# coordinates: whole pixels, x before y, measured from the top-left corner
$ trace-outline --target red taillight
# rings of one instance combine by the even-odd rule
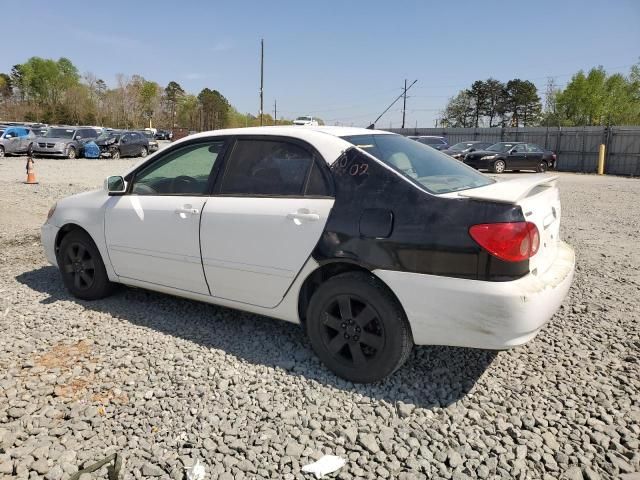
[[[508,223],[480,224],[470,227],[469,232],[472,238],[482,247],[493,255],[503,260],[513,262],[527,260],[537,253],[539,246],[540,239],[538,230],[535,224],[528,222],[512,222]]]

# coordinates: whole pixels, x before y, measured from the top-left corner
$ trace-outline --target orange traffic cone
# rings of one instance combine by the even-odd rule
[[[23,183],[28,184],[37,184],[40,183],[36,181],[35,171],[34,167],[34,163],[35,163],[31,157],[28,157],[27,160],[26,168],[27,172],[27,178],[26,182]]]

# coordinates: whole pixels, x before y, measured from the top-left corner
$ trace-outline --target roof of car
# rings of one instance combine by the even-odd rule
[[[353,127],[325,126],[286,126],[266,126],[216,130],[194,134],[174,143],[182,142],[197,138],[228,135],[262,135],[285,136],[296,138],[307,142],[316,148],[328,163],[332,163],[347,149],[353,145],[339,137],[346,136],[379,134],[394,135],[390,132]]]

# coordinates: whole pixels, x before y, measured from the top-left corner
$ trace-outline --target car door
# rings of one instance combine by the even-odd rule
[[[201,262],[199,232],[200,218],[211,187],[211,174],[225,143],[224,139],[201,140],[171,149],[143,166],[135,173],[126,195],[110,197],[105,214],[105,236],[110,260],[116,273],[124,279],[131,279],[207,295],[210,293],[205,278]]]
[[[527,151],[526,144],[516,144],[510,151],[507,160],[507,169],[514,170],[522,169],[527,167]]]
[[[123,133],[120,139],[120,147],[119,145],[120,154],[122,157],[126,156],[130,156],[132,153],[132,137],[130,133]]]
[[[543,158],[544,152],[541,148],[534,144],[527,144],[527,160],[528,168],[536,168],[542,162]]]
[[[308,259],[321,235],[334,202],[330,187],[330,179],[325,161],[308,146],[289,139],[274,137],[263,138],[239,137],[227,159],[224,174],[218,182],[215,193],[204,207],[201,223],[201,245],[204,271],[213,296],[268,308],[278,305],[298,273]]]

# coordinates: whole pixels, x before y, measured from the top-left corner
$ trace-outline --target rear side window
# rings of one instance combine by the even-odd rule
[[[297,196],[303,194],[309,171],[313,163],[313,154],[307,150],[297,145],[283,141],[271,140],[240,139],[236,143],[227,165],[221,188],[221,194],[288,196]]]
[[[527,144],[527,148],[528,152],[537,153],[543,153],[543,151],[541,148],[534,144]]]

